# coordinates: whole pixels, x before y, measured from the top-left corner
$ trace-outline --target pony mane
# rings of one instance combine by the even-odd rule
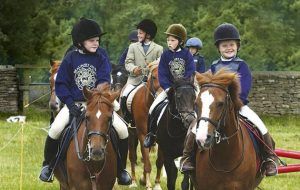
[[[149,68],[151,74],[153,70],[158,67],[159,62],[160,61],[156,60],[152,62],[147,65],[148,69]]]
[[[92,107],[92,108],[96,106],[97,106],[98,102],[101,97],[104,97],[110,100],[112,95],[112,91],[110,89],[110,84],[108,83],[105,83],[98,85],[97,88],[93,89],[92,92],[91,98],[87,100],[87,103],[88,107]],[[89,111],[88,109],[87,111]]]
[[[200,86],[207,83],[211,83],[220,85],[228,89],[230,95],[236,111],[240,110],[243,104],[241,100],[239,95],[241,91],[240,84],[240,77],[238,73],[232,72],[226,69],[222,69],[214,74],[213,75],[211,71],[201,74],[196,74],[196,78]]]
[[[194,76],[191,76],[191,78],[183,78],[175,79],[174,83],[173,88],[176,88],[180,86],[186,85],[190,85],[194,88],[195,88],[194,81],[193,82]]]

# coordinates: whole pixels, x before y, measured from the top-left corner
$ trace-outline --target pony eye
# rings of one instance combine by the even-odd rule
[[[216,106],[219,108],[222,108],[224,106],[224,102],[217,102]]]

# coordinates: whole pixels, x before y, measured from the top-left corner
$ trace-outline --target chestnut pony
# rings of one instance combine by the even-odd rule
[[[205,190],[209,189],[220,190],[230,190],[234,189],[239,190],[254,190],[262,180],[262,176],[257,168],[258,164],[255,150],[250,138],[249,134],[245,127],[242,127],[239,118],[239,113],[242,103],[239,97],[240,89],[239,76],[235,73],[231,73],[225,70],[222,70],[213,75],[209,72],[201,74],[197,73],[196,78],[200,87],[200,92],[196,100],[197,104],[198,116],[196,124],[197,128],[196,141],[199,147],[196,152],[196,166],[194,176],[193,174],[195,185],[197,190]]]
[[[61,108],[62,105],[61,102],[56,95],[55,90],[55,81],[56,75],[58,71],[59,67],[61,63],[61,61],[57,60],[50,60],[50,65],[51,67],[49,72],[50,72],[49,82],[50,84],[50,93],[49,106],[51,113],[50,125],[53,122],[55,117]]]
[[[109,84],[106,83],[91,91],[85,88],[83,90],[84,96],[86,97],[87,101],[86,115],[79,127],[78,132],[74,132],[74,136],[70,143],[67,152],[66,159],[64,160],[65,170],[65,174],[61,168],[57,167],[54,173],[56,178],[59,180],[61,189],[84,190],[109,190],[113,189],[117,174],[117,156],[110,139],[110,134],[113,130],[112,127],[113,101],[119,96],[119,92],[111,92]]]
[[[156,62],[153,62],[149,64],[150,73],[148,77],[147,83],[145,83],[143,87],[139,88],[134,97],[132,101],[132,111],[133,121],[135,125],[135,129],[133,128],[129,128],[129,157],[131,165],[131,171],[132,183],[136,186],[136,180],[135,167],[137,162],[136,145],[135,140],[137,136],[141,146],[141,151],[143,160],[144,168],[143,175],[140,180],[141,184],[145,184],[147,189],[151,189],[152,187],[150,179],[151,167],[149,156],[149,148],[145,148],[143,145],[145,137],[147,133],[147,125],[149,108],[153,102],[156,95],[157,91],[159,91],[160,87],[158,79],[158,66]],[[161,189],[160,184],[160,176],[163,165],[162,161],[160,156],[158,155],[156,160],[157,170],[154,189]]]

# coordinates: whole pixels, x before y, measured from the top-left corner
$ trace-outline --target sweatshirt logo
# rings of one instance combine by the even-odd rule
[[[169,67],[172,74],[175,79],[183,78],[184,77],[185,69],[185,60],[181,58],[174,58],[171,62],[170,60]]]
[[[92,65],[86,63],[79,66],[79,67],[74,70],[76,84],[80,90],[83,90],[83,87],[86,86],[89,88],[87,89],[91,89],[95,87],[96,79],[96,68]]]

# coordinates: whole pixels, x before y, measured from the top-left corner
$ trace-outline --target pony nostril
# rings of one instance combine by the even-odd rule
[[[92,160],[98,161],[101,160],[103,160],[105,156],[105,150],[101,148],[102,149],[92,149],[91,152],[92,158],[91,156]]]
[[[207,135],[207,141],[211,141],[212,139],[212,135]]]

